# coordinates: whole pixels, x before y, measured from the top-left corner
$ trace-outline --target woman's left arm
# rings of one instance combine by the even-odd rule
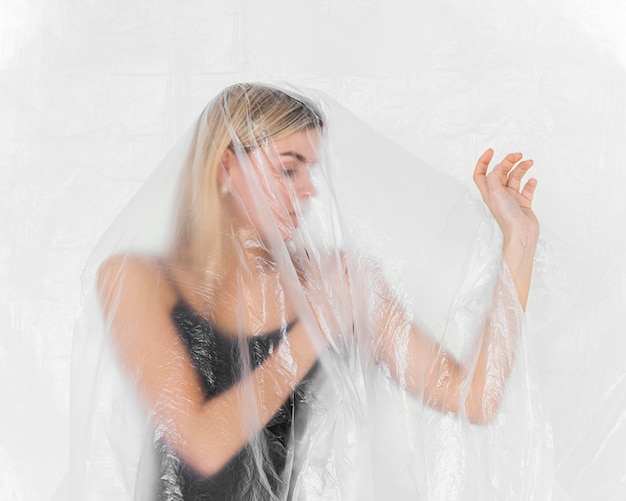
[[[519,328],[516,300],[525,309],[529,291],[533,261],[540,227],[531,207],[533,195],[537,182],[531,178],[521,189],[523,176],[533,164],[531,160],[522,161],[521,153],[508,154],[489,174],[488,169],[494,150],[488,149],[479,159],[474,172],[474,180],[487,206],[503,232],[503,256],[514,284],[517,297],[509,292],[506,278],[500,275],[495,287],[491,310],[488,312],[479,341],[467,363],[461,364],[439,344],[407,320],[402,308],[388,294],[376,353],[379,360],[387,365],[392,376],[411,393],[422,397],[427,404],[443,412],[464,413],[472,423],[488,424],[495,416],[501,400],[505,384],[512,366]]]

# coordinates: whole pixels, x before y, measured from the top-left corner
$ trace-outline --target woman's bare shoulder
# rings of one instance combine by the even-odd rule
[[[100,264],[98,271],[98,283],[100,288],[106,284],[118,283],[121,281],[144,281],[147,283],[159,279],[162,274],[162,268],[160,260],[154,257],[136,254],[117,254],[109,257]]]
[[[122,296],[132,296],[136,299],[142,297],[146,300],[158,300],[168,302],[174,296],[171,285],[164,275],[162,261],[156,257],[136,254],[116,254],[103,261],[98,270],[98,290],[104,302],[108,303]]]

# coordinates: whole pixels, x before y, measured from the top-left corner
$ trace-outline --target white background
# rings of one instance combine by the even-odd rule
[[[626,492],[626,372],[622,366],[624,358],[626,171],[624,163],[626,120],[626,5],[618,1],[550,0],[493,0],[421,2],[369,0],[173,1],[0,0],[0,499],[41,500],[53,496],[68,466],[69,386],[73,323],[80,309],[80,275],[87,257],[109,224],[208,100],[227,84],[245,80],[282,80],[326,91],[376,128],[437,167],[468,183],[476,156],[490,145],[500,154],[520,150],[536,160],[535,175],[540,179],[536,207],[556,262],[537,265],[557,269],[569,296],[562,301],[546,293],[540,282],[529,306],[530,334],[539,366],[546,408],[554,427],[556,499],[613,499],[615,492]],[[542,301],[551,304],[551,317],[536,315]]]

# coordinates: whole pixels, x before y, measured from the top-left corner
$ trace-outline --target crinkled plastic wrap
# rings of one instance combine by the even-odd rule
[[[525,348],[524,319],[507,266],[502,263],[500,231],[473,194],[381,137],[327,97],[282,86],[248,84],[229,87],[210,102],[186,136],[182,138],[104,236],[84,274],[86,311],[79,323],[73,355],[71,499],[257,500],[482,499],[539,499],[552,490],[551,437],[534,397],[533,374]],[[364,177],[366,172],[380,177],[380,187]]]

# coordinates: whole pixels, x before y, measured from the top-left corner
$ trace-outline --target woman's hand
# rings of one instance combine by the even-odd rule
[[[522,160],[522,153],[512,153],[508,155],[488,173],[489,164],[493,156],[493,149],[488,149],[479,158],[474,171],[473,179],[481,194],[482,198],[497,222],[504,235],[504,245],[503,254],[511,272],[516,286],[521,305],[525,309],[532,269],[532,263],[539,233],[539,223],[532,209],[532,201],[537,181],[531,178],[522,186],[523,177],[533,164],[532,160]]]
[[[482,198],[499,225],[506,239],[515,238],[525,238],[536,241],[539,233],[539,225],[536,217],[532,210],[532,200],[537,183],[536,179],[531,178],[526,182],[521,190],[522,179],[533,164],[532,160],[519,161],[523,158],[521,153],[510,153],[488,173],[488,168],[494,153],[491,148],[484,152],[478,160],[474,172],[473,179],[481,194]]]

